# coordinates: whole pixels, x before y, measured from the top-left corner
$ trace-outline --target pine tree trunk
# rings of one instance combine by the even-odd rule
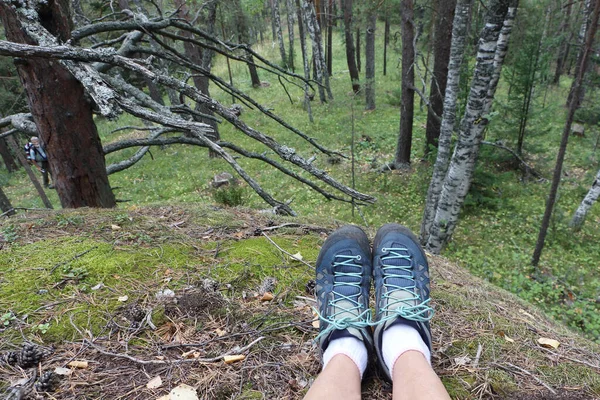
[[[303,15],[306,29],[309,33],[312,43],[313,57],[314,65],[315,63],[316,80],[319,85],[319,91],[320,101],[323,103],[327,101],[327,97],[332,100],[333,97],[329,83],[329,76],[327,73],[326,64],[322,44],[321,32],[313,6],[308,0],[304,0],[302,4]]]
[[[360,40],[361,34],[360,29],[358,26],[356,29],[356,44],[355,48],[356,58],[356,63],[359,74],[361,71],[361,45]]]
[[[94,207],[113,207],[117,204],[109,183],[101,142],[94,122],[91,104],[86,100],[83,86],[62,64],[53,60],[37,58],[28,60],[20,60],[16,65],[27,95],[30,109],[42,140],[45,144],[53,179],[63,208]],[[34,18],[43,18],[44,24],[59,41],[66,41],[70,38],[71,26],[68,1],[58,0],[41,6],[40,15],[31,16],[31,9],[23,9],[4,2],[0,3],[0,13],[7,38],[18,43],[37,43],[30,35],[26,26]]]
[[[502,54],[506,49],[500,39],[500,31],[506,26],[510,27],[512,23],[506,23],[505,19],[509,12],[509,0],[493,0],[489,5],[485,26],[481,34],[475,69],[468,101],[464,116],[460,124],[458,141],[445,178],[426,247],[435,254],[439,253],[452,234],[455,227],[474,172],[475,163],[482,138],[483,131],[488,122],[486,118],[495,90],[494,77],[501,65],[496,63],[504,60]],[[509,31],[503,40],[508,41]]]
[[[386,13],[384,29],[384,43],[383,64],[383,75],[386,76],[387,70],[387,48],[389,43],[390,29],[390,25],[389,18]]]
[[[375,4],[371,4],[371,8],[367,16],[366,38],[365,43],[366,48],[365,51],[366,62],[365,79],[365,90],[366,110],[373,110],[376,108],[375,99],[375,36],[377,17],[375,6]]]
[[[400,128],[395,158],[393,165],[395,169],[406,168],[410,163],[410,159],[412,143],[412,138],[414,107],[414,44],[415,29],[414,20],[413,0],[402,0],[401,8],[402,56],[402,86],[401,109]]]
[[[421,234],[420,239],[422,244],[426,244],[428,240],[444,179],[446,175],[451,153],[451,140],[456,118],[458,96],[460,89],[460,78],[468,34],[468,28],[470,17],[472,0],[458,0],[455,10],[452,32],[451,47],[448,69],[446,89],[445,93],[437,156],[427,196],[421,228]]]
[[[1,185],[0,188],[0,209],[4,215],[9,216],[13,215],[16,213],[15,212],[10,202],[10,201],[3,191]]]
[[[281,59],[282,64],[283,68],[288,68],[288,62],[286,54],[284,41],[282,32],[280,16],[279,4],[279,0],[272,0],[273,12],[274,20],[278,42]]]
[[[294,7],[293,0],[286,0],[287,18],[288,29],[289,49],[289,56],[288,65],[292,72],[295,72],[294,58],[295,54],[294,45]]]
[[[574,75],[577,76],[579,75],[579,69],[582,64],[581,61],[584,55],[583,54],[585,50],[584,42],[586,37],[586,34],[589,29],[591,20],[590,22],[591,11],[594,5],[591,0],[586,0],[580,4],[582,4],[581,12],[582,14],[582,24],[580,28],[578,37],[579,51],[577,58],[577,62],[575,68]],[[574,87],[572,86],[567,99],[566,104],[568,108],[572,102],[574,91],[573,92]],[[576,109],[578,109],[583,99],[583,95],[585,88],[580,89],[580,96],[575,104]]]
[[[354,45],[354,41],[352,33],[353,1],[351,0],[342,0],[344,20],[345,45],[347,62],[352,85],[352,89],[354,93],[358,93],[360,90],[359,77],[359,73],[356,62],[356,58]]]
[[[234,16],[238,35],[238,40],[240,43],[244,43],[250,46],[250,40],[248,35],[249,29],[246,15],[244,14],[240,0],[235,0],[234,6],[235,6]],[[255,88],[261,87],[261,83],[256,65],[254,63],[253,57],[250,52],[246,52],[245,57],[248,68],[252,86]]]
[[[585,220],[587,214],[590,209],[596,201],[600,195],[600,170],[599,170],[593,183],[590,189],[576,211],[570,223],[570,227],[577,231],[580,230]]]
[[[305,33],[301,7],[300,0],[295,0],[296,2],[299,32],[303,64],[304,76],[306,80],[310,80],[310,68],[308,58]],[[313,119],[310,101],[309,87],[308,83],[305,83],[304,88],[304,104],[305,108],[308,113],[310,122],[313,122]]]
[[[536,245],[532,258],[532,265],[537,267],[539,262],[544,245],[547,232],[555,203],[562,174],[562,167],[567,147],[569,137],[580,93],[587,68],[594,40],[598,26],[600,11],[600,0],[594,0],[587,10],[593,11],[587,19],[591,21],[586,33],[586,37],[579,60],[580,64],[577,68],[578,73],[572,85],[571,92],[573,95],[573,99],[569,105],[569,109],[561,140],[549,196],[546,202],[546,207]]]
[[[434,47],[434,66],[431,81],[429,101],[430,105],[426,126],[426,140],[425,155],[429,154],[431,147],[437,147],[440,133],[441,122],[435,117],[434,112],[438,116],[442,116],[448,73],[448,68],[450,56],[453,20],[456,6],[456,0],[437,0],[437,14],[435,26]]]

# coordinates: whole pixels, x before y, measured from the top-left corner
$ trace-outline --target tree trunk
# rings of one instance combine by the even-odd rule
[[[578,73],[572,85],[571,91],[573,98],[569,105],[569,109],[560,144],[550,192],[546,203],[546,207],[536,245],[532,258],[532,265],[536,267],[538,266],[542,251],[545,243],[545,239],[553,210],[562,173],[562,167],[575,112],[578,105],[578,101],[594,40],[600,15],[600,0],[594,0],[588,9],[594,8],[590,18],[586,18],[591,21],[586,33],[586,37],[577,69]]]
[[[456,0],[437,0],[437,14],[435,26],[434,47],[434,66],[431,81],[429,101],[430,105],[426,126],[426,140],[425,155],[429,154],[431,147],[437,147],[440,133],[440,121],[434,114],[441,116],[443,112],[443,105],[445,96],[448,73],[448,67],[450,56],[450,51],[454,13],[456,6]]]
[[[304,26],[300,1],[301,0],[295,0],[297,9],[297,17],[298,23],[302,57],[303,61],[303,67],[305,79],[308,81],[310,78],[310,69],[307,52],[305,31],[304,30]],[[304,107],[308,113],[310,122],[313,122],[313,119],[310,101],[309,86],[307,82],[305,82],[304,87]]]
[[[586,216],[588,212],[592,206],[596,201],[600,195],[600,170],[599,170],[593,183],[590,189],[576,211],[570,223],[570,227],[577,231],[580,230],[585,220]]]
[[[356,62],[356,58],[354,45],[354,41],[352,33],[353,1],[351,0],[342,0],[344,20],[345,44],[347,62],[352,85],[352,90],[356,95],[360,90],[359,77],[359,73]]]
[[[114,207],[116,202],[107,177],[105,161],[100,140],[93,118],[91,105],[85,99],[85,94],[82,84],[60,63],[52,60],[37,58],[39,59],[19,60],[16,64],[23,85],[28,96],[29,106],[43,142],[45,143],[53,178],[63,208],[92,207]],[[42,18],[37,15],[31,16],[33,10],[16,7],[7,3],[0,3],[1,15],[7,38],[16,43],[36,43],[36,38],[30,36],[26,26],[30,18]],[[57,39],[64,42],[70,38],[71,26],[68,1],[56,0],[47,2],[42,11],[44,24]]]
[[[384,31],[384,42],[383,63],[383,75],[386,76],[387,70],[387,49],[389,42],[390,30],[390,26],[389,17],[386,12]]]
[[[457,223],[459,214],[470,185],[480,144],[483,137],[482,133],[488,121],[486,117],[493,99],[496,85],[494,81],[503,61],[510,32],[516,11],[516,7],[509,8],[509,0],[493,0],[489,5],[485,26],[481,33],[475,69],[468,101],[464,116],[460,124],[458,141],[443,184],[433,222],[426,247],[433,253],[438,254],[451,236]]]
[[[361,55],[360,50],[361,52],[361,45],[360,40],[361,34],[360,29],[358,26],[356,29],[356,63],[359,74],[361,71]]]
[[[15,161],[15,160],[13,156],[10,152],[5,140],[4,139],[0,139],[0,156],[2,157],[4,164],[7,169],[8,172],[11,173],[17,170],[18,170],[18,165]]]
[[[560,82],[560,77],[563,73],[564,68],[564,64],[566,61],[566,57],[569,43],[572,39],[572,35],[566,36],[569,30],[569,26],[572,6],[572,2],[570,2],[565,6],[566,8],[563,19],[559,32],[563,35],[559,46],[559,50],[556,63],[556,67],[552,83],[556,85]]]
[[[365,88],[366,110],[373,110],[376,108],[375,99],[375,36],[377,17],[377,9],[375,8],[375,4],[371,4],[371,8],[367,16],[366,38],[365,43],[366,48],[365,51],[366,61],[365,80],[366,78]]]
[[[0,189],[0,209],[4,215],[9,216],[11,216],[15,214],[15,212],[10,202],[10,201],[3,191],[1,186]]]
[[[412,142],[413,119],[414,109],[414,70],[413,66],[414,62],[414,38],[415,32],[414,19],[413,0],[402,0],[401,7],[402,57],[402,89],[401,108],[400,129],[394,163],[395,169],[406,167],[410,164],[410,157]]]
[[[286,54],[284,41],[282,32],[280,16],[279,4],[279,0],[272,0],[273,14],[276,31],[278,41],[281,60],[283,68],[288,69],[288,62]]]
[[[292,72],[295,72],[294,58],[295,54],[294,45],[294,7],[293,0],[287,0],[286,4],[287,12],[288,35],[289,43],[289,58],[288,65]]]
[[[183,41],[184,55],[193,63],[204,68],[210,73],[213,52],[207,49],[203,49],[191,42]],[[214,34],[216,17],[216,2],[210,2],[206,3],[207,15],[201,18],[202,24],[209,34]],[[196,74],[193,77],[194,86],[201,92],[210,97],[209,86],[210,81],[208,76]],[[175,4],[178,8],[178,16],[191,24],[194,17],[190,15],[190,11],[184,0],[175,0]],[[211,126],[214,131],[210,136],[214,142],[220,138],[217,122],[211,118],[204,118],[194,117],[195,120],[205,123]],[[213,111],[205,104],[196,103],[195,110],[203,114],[213,116]],[[186,30],[180,30],[179,34],[183,37],[190,38],[194,37],[192,33]],[[215,153],[209,151],[210,157],[216,157]]]
[[[240,43],[244,43],[250,46],[250,40],[248,35],[249,29],[246,15],[244,14],[240,0],[235,0],[235,21],[238,33],[238,40]],[[252,86],[255,88],[261,87],[261,83],[256,65],[254,64],[254,60],[252,54],[246,51],[245,57],[248,68]]]
[[[328,27],[327,32],[327,71],[329,76],[333,75],[332,74],[332,41],[334,21],[334,0],[329,0],[327,24]]]
[[[450,55],[448,67],[448,74],[438,146],[438,152],[427,196],[421,227],[420,241],[424,246],[428,241],[440,194],[449,163],[451,150],[451,140],[456,120],[457,101],[460,88],[460,79],[467,39],[472,0],[459,0],[456,6],[453,23]]]
[[[319,91],[320,101],[323,103],[327,101],[327,97],[332,100],[333,98],[329,82],[329,76],[327,73],[326,64],[322,44],[321,32],[315,11],[312,4],[308,0],[304,0],[302,4],[303,14],[306,29],[309,33],[312,42],[313,58],[315,68],[317,85],[319,85]]]
[[[591,12],[594,5],[591,0],[586,0],[580,4],[582,4],[582,24],[579,33],[578,37],[579,51],[576,64],[574,73],[575,77],[579,75],[579,69],[582,64],[580,60],[584,57],[585,47],[584,42],[586,38],[586,34],[589,29],[591,21],[590,20]],[[583,96],[585,89],[582,85],[582,88],[579,92],[579,96],[575,104],[575,109],[577,110],[581,104],[583,100]],[[572,85],[568,96],[566,104],[568,108],[572,102],[574,94],[574,88]]]

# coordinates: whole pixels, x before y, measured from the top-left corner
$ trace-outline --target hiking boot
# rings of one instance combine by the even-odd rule
[[[326,350],[331,340],[342,337],[354,337],[363,342],[367,349],[368,354],[372,354],[373,345],[370,326],[371,318],[371,311],[368,305],[372,267],[369,241],[363,230],[355,226],[346,225],[329,236],[323,245],[319,254],[316,265],[316,294],[320,327],[320,332],[316,339],[319,343],[322,353]]]
[[[414,327],[419,333],[426,345],[431,351],[431,335],[429,321],[433,315],[433,309],[429,306],[430,298],[430,282],[427,258],[417,239],[410,230],[403,226],[396,224],[386,224],[378,230],[373,243],[373,267],[376,295],[376,327],[374,333],[374,344],[379,364],[388,380],[392,380],[391,374],[384,361],[382,347],[383,332],[392,325],[403,324]]]

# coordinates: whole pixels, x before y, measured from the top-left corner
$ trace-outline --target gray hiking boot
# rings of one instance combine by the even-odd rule
[[[317,338],[323,353],[332,340],[341,337],[354,337],[364,342],[369,354],[372,354],[373,344],[370,326],[371,318],[371,311],[368,306],[372,267],[369,241],[363,230],[355,226],[346,225],[329,236],[323,245],[319,254],[316,265],[316,287],[315,291],[320,322],[320,332]]]
[[[382,348],[383,332],[392,325],[403,324],[414,327],[419,333],[426,345],[431,349],[431,335],[429,321],[433,315],[433,309],[428,305],[430,301],[430,282],[427,258],[416,237],[406,227],[396,224],[387,224],[379,229],[373,242],[373,267],[376,295],[376,327],[374,333],[374,344],[379,364],[388,380],[392,380],[391,374],[384,362]]]

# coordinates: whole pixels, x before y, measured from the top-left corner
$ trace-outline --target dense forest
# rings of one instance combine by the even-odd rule
[[[0,62],[0,200],[3,242],[10,242],[13,215],[35,209],[95,207],[124,208],[147,204],[216,203],[222,206],[250,206],[266,213],[336,219],[368,226],[394,221],[404,223],[420,233],[421,244],[432,254],[442,254],[495,284],[508,289],[596,341],[600,340],[600,209],[595,203],[600,195],[599,108],[600,62],[598,27],[600,0],[434,0],[353,1],[349,0],[195,0],[189,1],[97,0],[1,1]],[[39,137],[46,151],[54,190],[43,187],[35,164],[27,161],[24,147],[32,136]]]

